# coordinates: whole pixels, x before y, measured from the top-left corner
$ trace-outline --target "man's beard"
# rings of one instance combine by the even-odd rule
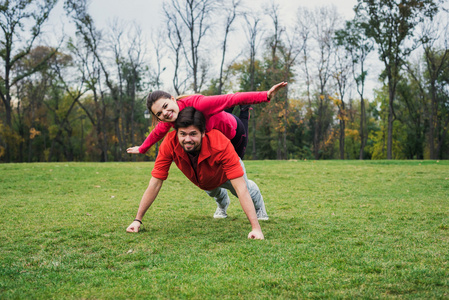
[[[184,145],[183,143],[183,148],[185,152],[191,154],[195,154],[199,153],[199,152],[201,148],[201,144],[196,145],[196,146],[192,143],[185,143]],[[194,145],[194,147],[190,149],[186,149],[185,146],[186,145]]]

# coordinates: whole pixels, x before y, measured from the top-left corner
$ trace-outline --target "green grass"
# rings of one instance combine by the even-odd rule
[[[163,299],[184,298],[192,299],[235,298],[239,299],[330,298],[449,298],[449,161],[246,161],[248,177],[258,183],[264,197],[270,221],[260,222],[266,239],[262,241],[248,240],[249,224],[236,198],[232,197],[227,219],[217,220],[211,218],[216,207],[213,200],[187,180],[174,166],[156,201],[144,218],[144,230],[137,234],[129,234],[124,231],[134,218],[142,194],[147,186],[153,163],[80,163],[0,164],[0,299]]]

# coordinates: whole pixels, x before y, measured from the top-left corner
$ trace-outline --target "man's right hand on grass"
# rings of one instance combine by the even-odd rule
[[[133,232],[137,232],[135,233],[139,232],[139,231],[141,224],[141,223],[137,221],[133,221],[128,227],[126,230],[126,231],[131,233]]]
[[[263,235],[262,231],[258,230],[255,230],[251,231],[248,235],[248,239],[257,239],[262,240],[264,239],[264,235]]]

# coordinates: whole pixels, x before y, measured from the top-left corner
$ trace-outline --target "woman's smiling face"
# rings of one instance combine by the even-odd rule
[[[179,106],[178,106],[174,97],[170,97],[172,98],[161,98],[155,101],[152,106],[151,109],[152,112],[160,121],[165,122],[173,122],[177,119],[179,112]]]

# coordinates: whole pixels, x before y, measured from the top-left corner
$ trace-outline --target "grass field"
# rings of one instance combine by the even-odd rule
[[[0,299],[169,299],[177,298],[200,299],[229,298],[253,299],[322,298],[449,298],[449,161],[246,161],[248,177],[260,185],[270,219],[260,223],[266,239],[262,241],[248,240],[249,224],[236,198],[232,197],[227,219],[217,220],[211,218],[216,207],[213,200],[187,180],[174,165],[157,199],[144,218],[144,230],[137,234],[126,233],[125,229],[133,220],[141,197],[149,180],[153,163],[78,163],[0,164]]]

